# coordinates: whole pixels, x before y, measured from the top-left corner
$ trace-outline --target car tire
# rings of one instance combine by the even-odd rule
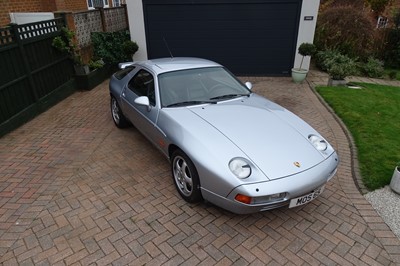
[[[119,105],[115,97],[111,96],[110,106],[111,108],[111,112],[112,118],[115,124],[118,128],[124,128],[128,126],[129,124],[128,120],[126,118],[123,114]]]
[[[177,150],[173,152],[171,159],[171,167],[173,179],[175,185],[179,193],[184,200],[190,203],[195,203],[200,201],[203,199],[201,194],[199,177],[196,169],[193,163],[185,153],[180,150]]]

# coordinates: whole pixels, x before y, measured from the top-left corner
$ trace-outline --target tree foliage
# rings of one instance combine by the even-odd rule
[[[376,15],[379,15],[383,13],[388,5],[393,1],[391,0],[365,0],[366,3]]]
[[[362,9],[363,8],[365,4],[364,3],[365,0],[321,0],[321,11],[323,11],[328,8],[331,8],[341,6],[351,6],[354,8],[358,8]]]
[[[375,28],[370,17],[361,10],[357,10],[350,6],[339,6],[326,9],[326,10],[320,13],[316,28],[315,41],[318,50],[336,50],[351,57],[368,58],[373,50],[373,45],[375,32]]]

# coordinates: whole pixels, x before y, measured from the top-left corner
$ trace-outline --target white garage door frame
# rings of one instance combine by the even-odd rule
[[[148,58],[146,40],[145,26],[142,0],[133,0],[127,1],[127,5],[131,38],[139,44],[139,50],[134,56],[134,60],[140,61],[141,60],[147,60]],[[299,28],[297,42],[297,47],[304,42],[312,43],[314,39],[315,30],[320,2],[320,0],[303,0],[299,24]],[[302,57],[296,53],[295,59],[293,65],[298,67]],[[308,69],[309,67],[310,59],[308,56],[303,64],[303,66]]]

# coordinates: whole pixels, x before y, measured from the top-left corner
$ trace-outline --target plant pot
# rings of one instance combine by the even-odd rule
[[[75,73],[77,75],[85,75],[89,73],[90,71],[89,66],[87,65],[74,65]]]
[[[294,68],[293,67],[291,71],[292,74],[292,78],[295,83],[301,83],[305,80],[306,76],[307,76],[308,70],[304,69]]]
[[[334,79],[330,77],[328,81],[328,84],[326,85],[331,86],[343,86],[347,85],[347,84],[346,80],[342,79],[339,80],[335,79]]]
[[[400,194],[400,166],[396,166],[398,167],[395,167],[394,173],[393,173],[390,185],[391,189],[397,193]]]
[[[92,89],[110,77],[114,72],[118,70],[116,66],[110,65],[104,65],[103,67],[95,70],[86,74],[80,75],[75,75],[75,79],[77,84],[77,88],[81,90],[90,90]]]

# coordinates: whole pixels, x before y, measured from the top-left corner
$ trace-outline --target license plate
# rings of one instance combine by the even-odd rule
[[[290,201],[289,208],[291,208],[303,205],[313,200],[319,196],[323,191],[324,190],[324,186],[322,186],[316,189],[312,192],[306,195],[300,196],[302,197],[295,198]]]

